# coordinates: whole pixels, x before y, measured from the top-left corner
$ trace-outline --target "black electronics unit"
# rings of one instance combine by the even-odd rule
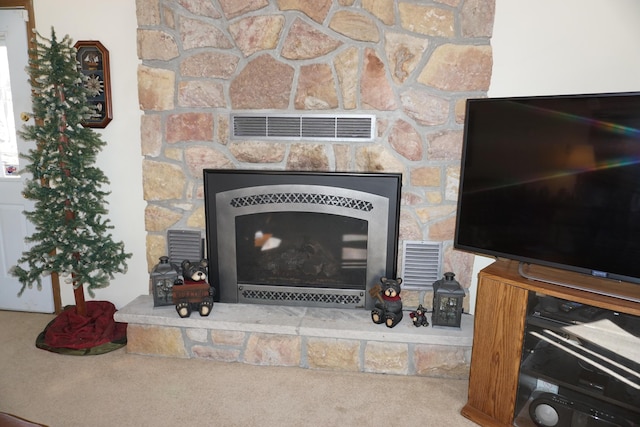
[[[540,294],[532,293],[529,301],[521,363],[514,424],[519,427],[640,427],[640,366],[637,348],[632,345],[640,339],[640,317],[633,316]],[[605,347],[607,339],[618,333],[621,338],[613,341],[630,343],[632,347],[621,345],[614,351]],[[599,327],[603,332],[594,333]]]
[[[562,390],[557,394],[545,392],[537,394],[532,398],[528,408],[528,414],[536,426],[545,427],[630,427],[637,425],[632,422],[634,415],[611,406],[599,401],[595,401],[587,396],[574,393],[569,390]]]

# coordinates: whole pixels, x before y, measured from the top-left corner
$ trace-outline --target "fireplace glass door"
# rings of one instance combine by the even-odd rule
[[[239,216],[236,220],[236,256],[238,284],[263,284],[279,286],[307,286],[325,288],[346,288],[366,290],[367,245],[368,225],[366,220],[322,213],[306,212],[271,212]]]

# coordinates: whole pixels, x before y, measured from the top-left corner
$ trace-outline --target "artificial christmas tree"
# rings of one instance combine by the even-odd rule
[[[114,227],[102,216],[107,213],[105,197],[109,194],[100,187],[109,183],[103,172],[94,165],[97,155],[105,144],[94,130],[81,124],[94,113],[87,103],[88,90],[85,85],[86,79],[78,69],[75,49],[67,35],[59,42],[52,28],[51,40],[36,34],[35,47],[32,51],[28,70],[33,91],[33,124],[25,126],[21,134],[27,140],[35,141],[36,147],[23,156],[29,161],[25,169],[32,177],[26,181],[23,196],[35,201],[34,211],[24,213],[37,230],[27,240],[34,244],[21,257],[12,272],[22,283],[21,293],[35,284],[41,289],[40,276],[56,273],[73,286],[76,305],[60,314],[57,318],[67,317],[67,325],[49,325],[51,330],[58,330],[63,336],[58,336],[45,345],[69,348],[92,346],[87,332],[94,330],[99,337],[95,344],[100,345],[110,338],[104,329],[117,329],[100,316],[112,317],[113,308],[95,301],[85,302],[84,285],[93,298],[95,289],[106,287],[114,274],[126,272],[126,261],[131,255],[125,252],[123,242],[114,242],[108,231]],[[74,329],[82,329],[78,337],[74,337]]]

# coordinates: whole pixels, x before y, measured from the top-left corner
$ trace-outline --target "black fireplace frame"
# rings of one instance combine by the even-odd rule
[[[228,267],[219,265],[218,259],[228,257],[228,242],[218,241],[219,232],[221,232],[218,216],[219,209],[227,209],[226,205],[229,201],[225,199],[226,195],[236,193],[241,189],[251,189],[263,187],[270,190],[274,188],[293,186],[297,188],[308,188],[312,194],[315,188],[331,187],[343,195],[356,194],[368,194],[375,200],[387,199],[378,208],[384,205],[386,219],[386,247],[384,251],[384,265],[376,266],[375,274],[367,274],[366,290],[359,290],[356,303],[344,302],[345,308],[372,308],[375,302],[367,291],[379,281],[379,276],[396,277],[397,267],[401,189],[402,177],[401,173],[367,173],[245,170],[225,169],[205,169],[203,173],[206,227],[206,243],[210,282],[216,289],[216,300],[227,303],[250,302],[272,304],[331,307],[342,306],[342,300],[338,303],[333,301],[327,305],[324,301],[318,303],[294,302],[289,304],[276,299],[272,301],[246,301],[240,294],[242,287],[237,282],[237,272],[235,278],[224,272]],[[219,207],[220,200],[225,200],[224,207]],[[383,230],[374,230],[377,234]],[[301,207],[303,211],[309,208]],[[234,291],[238,286],[240,290]]]

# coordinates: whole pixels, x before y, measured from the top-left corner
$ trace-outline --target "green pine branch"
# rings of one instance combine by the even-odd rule
[[[106,197],[109,193],[101,188],[110,183],[102,171],[94,165],[97,155],[106,144],[93,129],[82,126],[83,122],[92,117],[94,111],[87,102],[88,91],[85,86],[86,77],[78,70],[76,51],[68,35],[59,42],[52,28],[51,38],[47,39],[37,34],[28,69],[33,91],[33,112],[34,124],[24,126],[21,135],[24,139],[35,141],[36,147],[22,156],[29,161],[25,169],[32,177],[26,181],[23,196],[34,201],[34,210],[24,213],[33,224],[36,231],[26,240],[33,245],[23,254],[11,272],[23,283],[19,295],[35,284],[41,289],[41,276],[56,272],[76,288],[86,285],[90,295],[94,296],[93,290],[108,286],[115,273],[126,273],[126,261],[132,255],[125,252],[123,242],[114,242],[109,230],[114,228],[103,216],[107,214]]]

